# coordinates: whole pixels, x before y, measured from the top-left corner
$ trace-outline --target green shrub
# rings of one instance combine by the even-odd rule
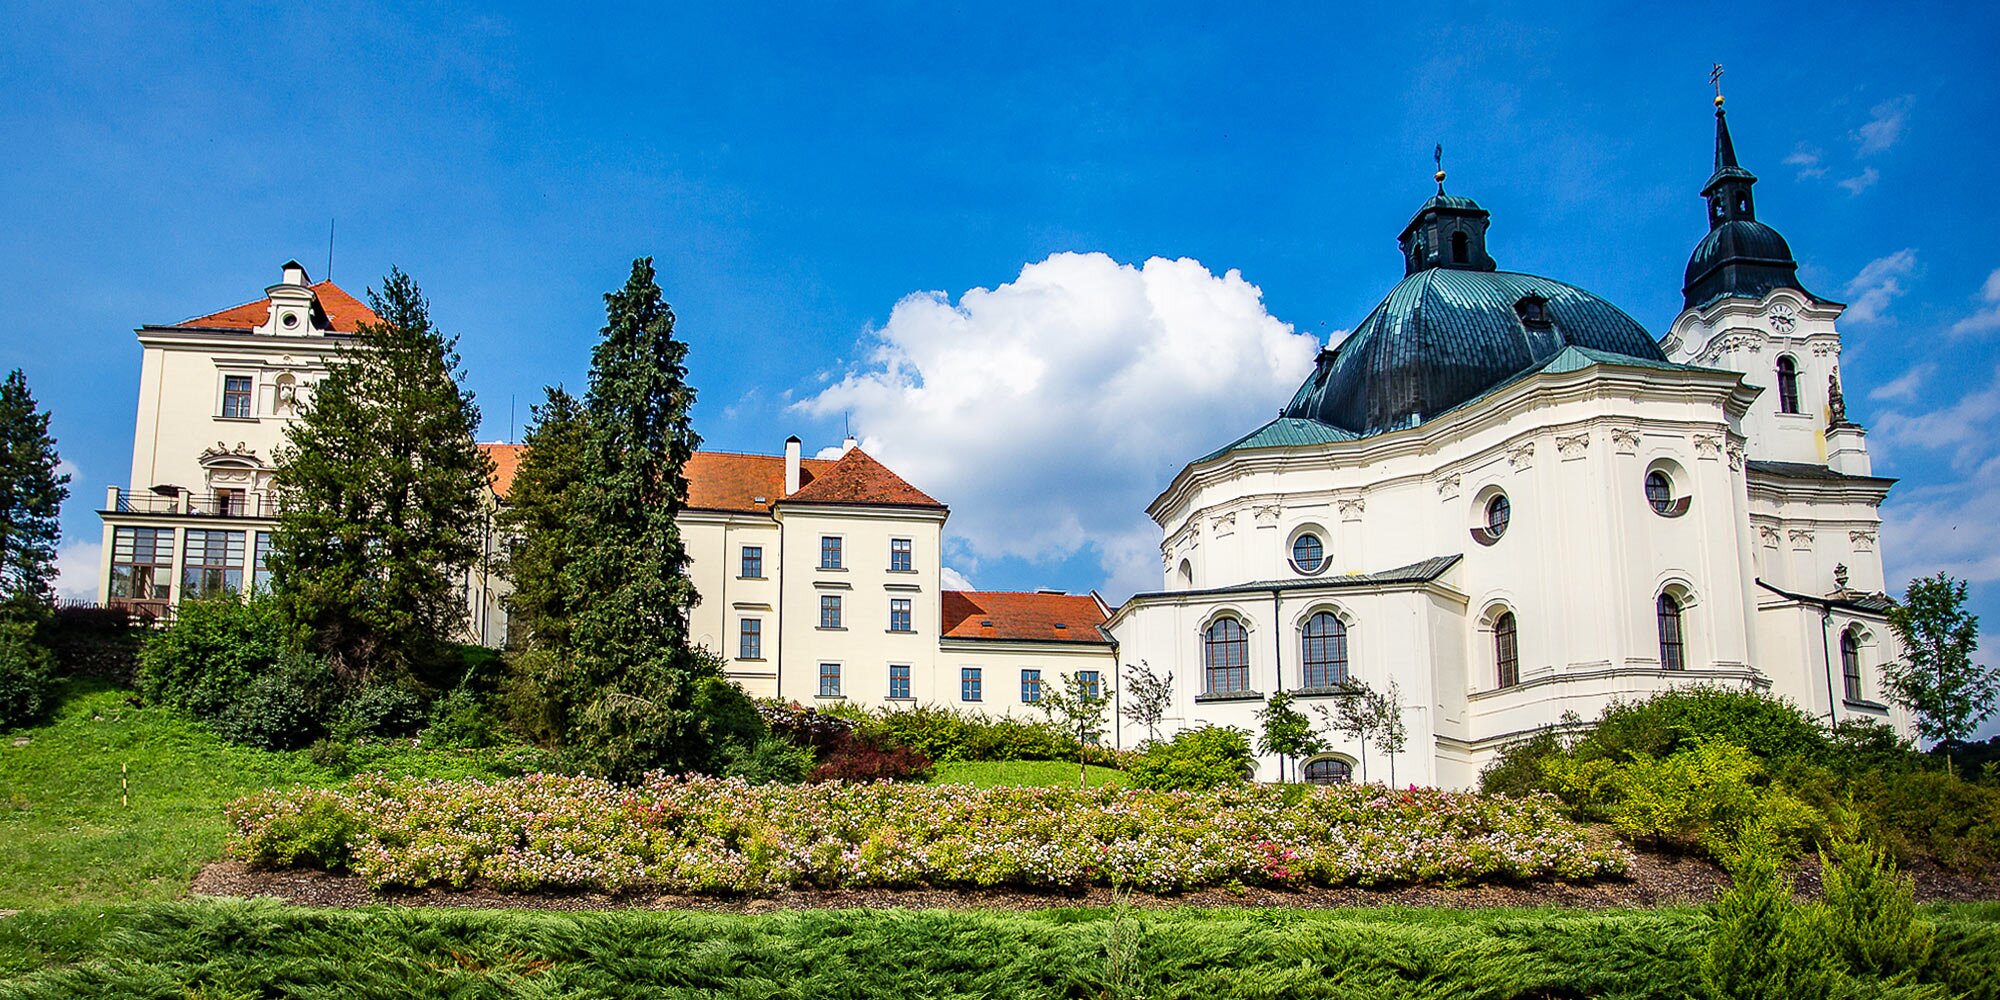
[[[937,762],[1016,760],[1073,760],[1080,754],[1077,740],[1043,719],[1006,716],[995,718],[942,706],[921,705],[884,711],[855,707],[835,708],[824,714],[849,722],[855,730],[883,744],[910,748]]]
[[[796,783],[804,780],[813,770],[816,762],[811,752],[775,735],[767,735],[750,748],[732,755],[720,770],[721,777],[740,778],[753,785],[775,783]]]
[[[324,735],[328,709],[335,699],[335,684],[331,670],[323,658],[296,649],[282,655],[277,663],[255,675],[245,689],[210,720],[217,734],[229,742],[275,750],[290,750],[307,746]]]
[[[1820,814],[1783,788],[1766,783],[1763,765],[1745,749],[1721,741],[1705,741],[1662,759],[1641,753],[1624,762],[1559,755],[1543,757],[1544,776],[1559,797],[1587,817],[1607,821],[1629,842],[1644,846],[1724,857],[1738,834],[1756,820],[1774,840],[1776,850],[1791,852],[1823,825]]]
[[[1914,976],[1929,958],[1936,934],[1932,925],[1916,918],[1913,880],[1899,872],[1885,851],[1862,836],[1851,817],[1838,824],[1828,846],[1820,855],[1828,950],[1843,964],[1850,975],[1882,979]]]
[[[1966,781],[1943,771],[1926,769],[1884,773],[1874,772],[1859,775],[1845,785],[1861,815],[1864,828],[1905,859],[1931,858],[1946,866],[1963,871],[1990,871],[2000,866],[2000,788]]]
[[[1713,924],[1701,974],[1706,993],[1713,1000],[1823,1000],[1831,995],[1836,977],[1823,948],[1824,932],[1818,910],[1798,906],[1793,900],[1791,880],[1782,874],[1783,856],[1777,833],[1757,823],[1747,827],[1724,861],[1732,883],[1708,908]]]
[[[30,619],[0,615],[0,729],[26,726],[41,719],[50,702],[55,664],[54,656],[43,642],[37,623]]]
[[[491,746],[496,742],[498,723],[473,691],[461,685],[432,704],[429,722],[421,734],[422,743],[427,746],[447,748],[475,748]]]
[[[1483,792],[1523,796],[1537,792],[1550,790],[1542,765],[1544,759],[1565,754],[1565,746],[1553,730],[1545,730],[1530,737],[1507,745],[1480,774],[1480,785]]]
[[[555,746],[560,742],[568,723],[561,710],[561,701],[551,695],[552,685],[562,673],[561,658],[549,650],[534,649],[509,651],[504,657],[505,669],[499,684],[495,704],[496,711],[509,729],[524,739],[541,746]]]
[[[1621,760],[1638,753],[1662,758],[1696,742],[1721,740],[1738,746],[1761,758],[1810,757],[1826,750],[1826,735],[1817,722],[1788,701],[1755,691],[1692,687],[1659,693],[1643,701],[1615,704],[1606,708],[1588,734],[1574,750],[1580,757],[1605,756]]]
[[[133,687],[139,652],[152,629],[136,621],[124,609],[79,605],[55,608],[48,634],[48,644],[55,656],[59,675],[66,677],[86,677],[105,681],[120,687]]]
[[[344,871],[351,860],[351,842],[362,826],[358,818],[332,793],[305,792],[286,799],[265,799],[260,810],[247,811],[232,817],[237,823],[238,836],[232,843],[232,853],[251,865],[266,867],[313,867],[333,872]]]
[[[364,686],[350,694],[336,709],[329,730],[336,739],[352,739],[368,736],[406,737],[415,734],[428,720],[421,696],[390,683],[375,683]]]
[[[246,602],[230,595],[186,601],[179,606],[173,624],[150,637],[140,651],[137,678],[141,693],[151,702],[178,708],[206,721],[219,717],[250,689],[254,681],[276,664],[287,647],[286,628],[275,600],[259,593]]]
[[[1133,787],[1163,791],[1212,789],[1223,786],[1246,783],[1254,770],[1249,733],[1234,727],[1205,726],[1181,731],[1168,741],[1154,741],[1141,750],[1129,763],[1128,776]]]
[[[728,763],[740,758],[746,748],[753,748],[769,734],[769,730],[759,713],[756,704],[738,685],[719,676],[712,676],[701,679],[693,703],[693,714],[698,719],[706,752],[697,765],[704,773],[719,774]]]

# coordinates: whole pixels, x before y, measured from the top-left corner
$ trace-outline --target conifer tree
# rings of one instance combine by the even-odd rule
[[[492,463],[473,441],[480,414],[469,391],[462,388],[456,341],[434,327],[425,298],[410,276],[392,268],[380,292],[368,291],[378,321],[360,325],[353,346],[338,352],[279,452],[274,484],[281,502],[272,560],[274,587],[290,620],[348,683],[417,675],[440,662],[443,645],[465,634],[469,616],[460,590],[465,573],[482,557],[479,533],[482,500]]]
[[[533,409],[533,424],[524,437],[524,450],[499,521],[503,530],[516,538],[504,569],[514,588],[505,601],[517,643],[546,651],[567,648],[572,614],[563,574],[575,554],[589,547],[588,541],[578,536],[573,515],[577,490],[583,479],[588,425],[579,402],[560,386],[546,387],[546,401]]]
[[[68,495],[69,474],[58,472],[59,461],[54,441],[48,433],[50,413],[38,409],[21,370],[16,368],[0,384],[0,601],[21,613],[38,616],[52,601],[56,554],[60,539],[59,508]]]
[[[590,544],[575,551],[562,573],[571,617],[562,682],[558,689],[571,746],[608,776],[627,780],[653,768],[678,770],[701,766],[708,756],[698,699],[708,682],[721,683],[715,658],[697,655],[688,638],[688,611],[699,598],[686,572],[688,561],[676,520],[686,501],[685,465],[699,444],[690,413],[696,393],[686,382],[686,343],[674,338],[674,315],[663,299],[650,258],[635,260],[625,288],[606,295],[607,321],[593,355],[587,399],[583,475],[574,492],[572,531]]]

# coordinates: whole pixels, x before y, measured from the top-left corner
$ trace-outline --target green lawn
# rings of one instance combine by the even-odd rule
[[[984,762],[951,762],[938,765],[930,784],[963,784],[977,787],[1077,785],[1078,781],[1078,765],[1072,762],[1052,761],[988,761]],[[1123,786],[1126,782],[1125,772],[1091,765],[1088,769],[1088,782],[1091,787],[1110,785]]]
[[[165,899],[183,895],[198,868],[220,856],[227,830],[222,808],[231,800],[257,790],[300,783],[327,784],[343,780],[341,775],[313,764],[304,753],[274,753],[225,744],[204,727],[166,709],[133,707],[129,691],[73,682],[48,725],[0,734],[0,909],[94,902]],[[377,746],[357,750],[357,764],[390,773],[465,776],[495,773],[494,752],[431,751]],[[121,800],[121,776],[129,789],[129,804]]]
[[[1022,913],[893,910],[797,911],[755,916],[633,910],[595,913],[399,909],[309,910],[236,900],[39,910],[0,920],[0,995],[29,998],[142,997],[654,997],[865,997],[1430,998],[1683,998],[1700,993],[1699,968],[1710,921],[1698,910],[1565,911],[1072,909]],[[1937,947],[1921,975],[1975,1000],[2000,997],[2000,907],[1924,908],[1939,929]]]

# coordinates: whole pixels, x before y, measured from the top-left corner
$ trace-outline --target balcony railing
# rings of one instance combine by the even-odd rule
[[[265,491],[220,491],[211,493],[139,491],[117,487],[110,487],[106,510],[118,513],[135,513],[217,517],[271,518],[277,516],[278,509],[275,497]]]

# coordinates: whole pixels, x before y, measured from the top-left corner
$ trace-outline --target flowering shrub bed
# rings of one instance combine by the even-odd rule
[[[1073,888],[1124,884],[1157,893],[1239,884],[1358,886],[1591,877],[1624,872],[1630,857],[1619,848],[1595,845],[1545,797],[1515,799],[1431,790],[1396,791],[1374,786],[1226,788],[1203,792],[905,785],[890,783],[751,786],[735,780],[656,776],[630,788],[588,778],[540,774],[493,781],[424,781],[365,775],[338,789],[269,791],[231,804],[232,853],[254,865],[348,867],[378,888],[482,884],[506,890],[643,888],[686,893],[761,893],[792,887],[972,887]]]

